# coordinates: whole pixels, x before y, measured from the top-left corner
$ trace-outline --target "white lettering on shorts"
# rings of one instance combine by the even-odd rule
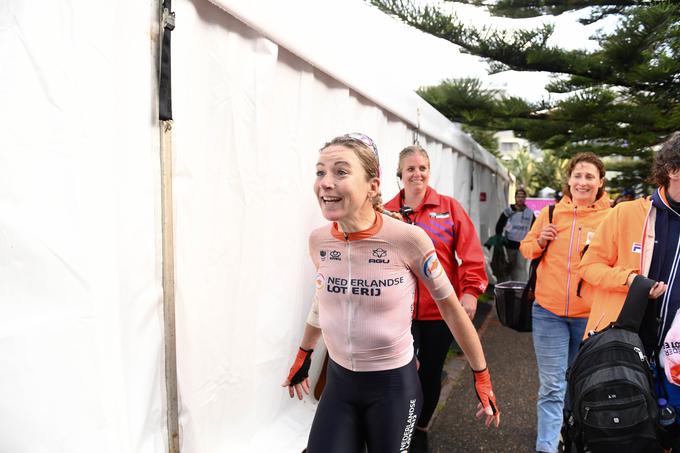
[[[408,415],[406,420],[406,424],[404,432],[400,446],[400,453],[407,453],[412,437],[417,417],[415,411],[416,399],[409,400],[409,406]]]

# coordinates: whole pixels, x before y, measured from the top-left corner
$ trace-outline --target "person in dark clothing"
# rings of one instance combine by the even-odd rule
[[[649,299],[655,304],[656,314],[650,323],[641,325],[640,335],[654,363],[654,377],[657,396],[666,399],[669,405],[680,411],[680,382],[670,359],[674,353],[673,349],[680,335],[673,327],[680,305],[680,277],[677,272],[680,265],[680,133],[676,132],[654,156],[651,178],[657,187],[651,197],[637,199],[617,205],[601,223],[579,265],[579,274],[592,292],[586,296],[593,300],[586,332],[602,330],[617,319],[630,286],[636,275],[643,275],[657,282],[650,290]],[[676,439],[671,451],[680,451],[680,440]]]
[[[515,204],[512,204],[503,210],[497,222],[495,229],[497,237],[503,237],[504,251],[507,257],[507,274],[496,275],[497,281],[501,282],[510,280],[515,281],[526,281],[528,278],[528,262],[519,252],[519,247],[520,243],[530,229],[534,222],[535,218],[533,211],[527,207],[525,203],[527,196],[526,192],[523,188],[519,188],[515,193]]]

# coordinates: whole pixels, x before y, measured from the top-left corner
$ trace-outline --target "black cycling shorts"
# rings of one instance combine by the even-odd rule
[[[369,372],[356,372],[345,369],[329,358],[327,372],[327,381],[313,421],[307,448],[307,453],[362,453],[365,444],[369,453],[399,453],[407,451],[422,405],[422,392],[414,359],[408,364],[397,369]]]

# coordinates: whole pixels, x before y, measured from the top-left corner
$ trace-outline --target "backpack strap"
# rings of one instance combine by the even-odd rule
[[[581,297],[581,291],[584,280],[581,277],[577,285],[577,291],[576,293],[577,297]],[[589,248],[589,244],[586,244],[581,253],[581,261]]]
[[[657,282],[644,276],[637,275],[634,280],[629,289],[621,311],[616,321],[616,326],[635,332],[639,332],[645,314],[653,304],[649,304],[649,294],[651,287]]]
[[[532,260],[531,265],[532,269],[534,269],[534,279],[535,277],[535,270],[538,266],[538,265],[545,255],[548,247],[549,247],[550,243],[549,241],[539,257]],[[549,223],[552,223],[553,219],[553,215],[555,207],[554,203],[553,205],[549,205],[548,209]]]
[[[533,294],[535,290],[537,275],[537,268],[539,264],[545,255],[550,242],[547,243],[540,256],[532,260],[530,264],[529,276],[522,295],[522,300],[527,300],[527,297],[533,301]],[[553,219],[553,213],[556,205],[550,205],[548,208],[549,223],[552,223]]]

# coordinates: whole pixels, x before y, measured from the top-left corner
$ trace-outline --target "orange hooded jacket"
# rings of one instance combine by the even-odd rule
[[[579,280],[577,269],[584,247],[588,244],[596,229],[610,209],[610,200],[607,194],[603,195],[591,205],[584,207],[577,207],[567,195],[556,205],[553,215],[553,223],[557,229],[557,236],[548,246],[546,253],[538,267],[535,294],[536,302],[542,307],[558,316],[577,317],[588,317],[590,310],[590,302],[578,296],[577,291]],[[547,206],[540,213],[532,228],[522,241],[520,247],[521,254],[528,259],[538,258],[543,251],[537,241],[541,231],[549,222]]]
[[[591,313],[586,329],[586,333],[592,330],[597,331],[606,327],[617,318],[628,291],[627,280],[631,272],[646,275],[650,267],[655,238],[654,215],[650,199],[639,198],[635,200],[619,204],[608,215],[597,230],[596,235],[579,266],[579,274],[587,284],[587,298],[593,301]]]

